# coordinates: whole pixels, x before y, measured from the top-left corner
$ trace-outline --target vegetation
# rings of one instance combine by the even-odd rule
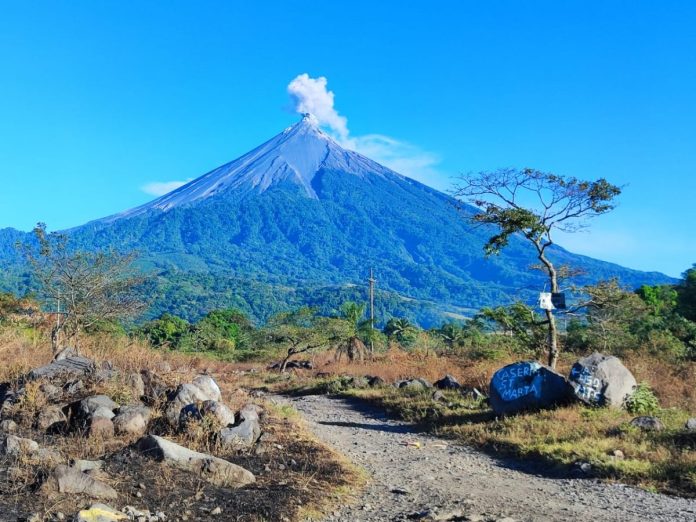
[[[499,230],[488,239],[484,246],[486,255],[499,255],[502,249],[509,246],[512,238],[518,236],[523,238],[534,247],[536,256],[548,278],[549,290],[553,295],[559,293],[559,265],[549,256],[551,247],[554,243],[553,236],[556,231],[574,231],[585,225],[585,220],[611,211],[615,206],[614,200],[622,190],[603,179],[595,181],[584,181],[571,177],[565,177],[532,169],[502,169],[494,172],[485,172],[464,177],[461,184],[455,191],[455,197],[465,198],[479,209],[470,219],[475,223],[494,226]],[[548,365],[555,369],[559,354],[558,330],[553,310],[550,306],[545,311],[548,334]]]

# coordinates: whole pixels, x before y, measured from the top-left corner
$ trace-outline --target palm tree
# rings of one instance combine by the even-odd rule
[[[384,333],[391,339],[395,340],[403,346],[410,346],[415,340],[415,335],[418,328],[410,322],[407,318],[391,318],[387,323],[384,329]]]
[[[372,337],[374,333],[370,321],[363,319],[366,307],[364,304],[361,305],[354,302],[345,302],[341,309],[341,317],[345,324],[345,331],[336,348],[336,357],[339,362],[344,353],[351,362],[357,359],[362,361],[365,357],[368,351],[364,341],[369,341]]]

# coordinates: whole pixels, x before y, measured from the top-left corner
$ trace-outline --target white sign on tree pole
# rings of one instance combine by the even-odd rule
[[[548,292],[543,292],[539,294],[539,308],[549,311],[555,309],[555,307],[552,301],[552,293]]]

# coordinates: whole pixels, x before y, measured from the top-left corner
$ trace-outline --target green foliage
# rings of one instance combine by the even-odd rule
[[[489,325],[497,334],[509,337],[513,342],[511,346],[515,352],[541,354],[545,348],[547,334],[544,321],[538,319],[533,308],[521,302],[517,302],[511,305],[492,308],[483,308],[477,316],[478,320]]]
[[[696,263],[694,266],[686,271],[683,275],[681,282],[676,286],[677,296],[677,305],[678,313],[688,320],[696,322]]]
[[[649,385],[643,382],[638,385],[631,396],[626,399],[625,404],[626,410],[630,413],[640,415],[651,414],[655,412],[659,409],[659,401]]]
[[[383,332],[389,340],[394,340],[404,347],[410,347],[415,343],[418,335],[418,328],[414,325],[406,318],[391,318],[386,324],[383,330]]]
[[[139,328],[138,333],[147,338],[152,345],[156,347],[171,348],[175,349],[180,347],[182,338],[190,332],[191,325],[185,320],[173,315],[165,313],[159,318],[149,322]]]

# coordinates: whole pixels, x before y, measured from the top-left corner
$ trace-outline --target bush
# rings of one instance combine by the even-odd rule
[[[650,387],[647,383],[640,383],[630,397],[626,399],[625,405],[626,409],[629,413],[641,415],[653,413],[659,409],[659,401]]]

